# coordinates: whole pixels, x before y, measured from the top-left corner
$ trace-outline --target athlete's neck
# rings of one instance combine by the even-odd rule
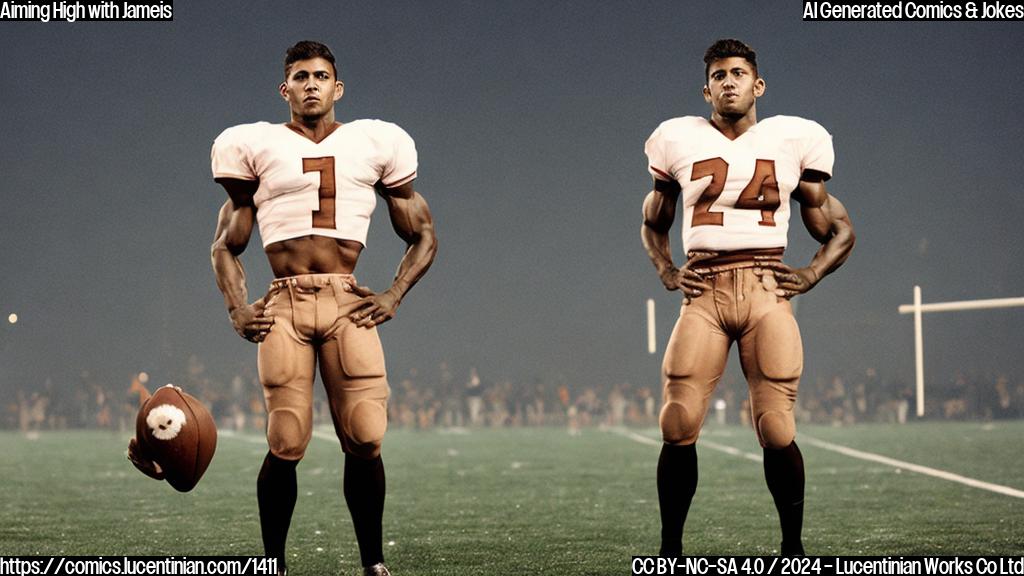
[[[757,123],[756,110],[752,109],[746,114],[734,117],[726,115],[722,115],[717,112],[712,112],[710,123],[724,135],[731,140],[736,139]]]
[[[286,125],[291,129],[305,136],[314,142],[318,143],[331,134],[334,130],[338,128],[341,124],[335,121],[335,116],[333,110],[324,116],[308,117],[292,114],[291,121]]]

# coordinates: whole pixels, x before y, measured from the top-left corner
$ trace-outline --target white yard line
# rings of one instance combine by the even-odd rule
[[[240,433],[230,430],[221,430],[217,433],[222,437],[227,437],[246,442],[258,444],[266,445],[266,441],[265,436],[247,433]],[[324,431],[314,428],[312,435],[315,438],[329,442],[338,443],[337,437],[331,432]]]
[[[814,438],[805,434],[800,434],[801,442],[820,448],[842,454],[854,458],[886,465],[996,493],[1017,498],[1024,498],[1024,491],[1001,485],[987,482],[945,471],[843,446]],[[699,441],[701,446],[734,456],[757,462],[764,461],[761,455],[724,445],[703,438]],[[612,432],[638,443],[653,446],[662,446],[662,441],[625,429],[612,427]],[[252,443],[266,445],[266,439],[262,436],[235,433],[231,431],[221,431],[221,436]],[[313,437],[333,443],[338,441],[333,433],[314,429]]]
[[[801,434],[799,437],[802,442],[851,457],[883,464],[954,482],[1000,494],[1024,499],[1024,491],[1005,486],[982,481],[952,473],[868,452],[858,450],[820,440]]]
[[[801,442],[820,448],[832,451],[854,458],[878,463],[977,488],[1013,497],[1024,498],[1024,491],[1005,486],[982,481],[945,471],[843,446],[817,439],[801,433],[799,437]],[[716,443],[702,438],[699,442],[703,446],[735,456],[759,462],[764,459],[759,455]],[[660,446],[663,442],[625,429],[612,429],[613,432],[639,443],[654,446]]]
[[[705,447],[725,453],[734,456],[739,457],[758,462],[763,462],[763,457],[757,454],[743,451],[732,447],[716,443],[702,438],[700,441],[700,446]],[[639,443],[654,446],[661,446],[663,442],[625,429],[617,428],[612,428],[611,431]]]
[[[218,430],[218,437],[224,437],[255,444],[261,444],[265,447],[267,444],[264,436],[245,433],[238,433],[232,430]]]
[[[314,428],[312,435],[316,438],[332,443],[340,445],[337,435],[333,431],[329,432],[324,431]]]

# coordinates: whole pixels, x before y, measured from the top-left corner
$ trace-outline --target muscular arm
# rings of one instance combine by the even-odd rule
[[[686,265],[681,270],[675,266],[672,257],[668,234],[675,219],[676,207],[681,189],[677,182],[654,179],[654,189],[646,197],[643,204],[643,223],[641,227],[641,237],[643,244],[663,283],[668,290],[682,289],[687,298],[700,296],[703,289],[710,289],[709,285]]]
[[[437,244],[431,212],[425,200],[414,190],[411,182],[392,189],[385,189],[381,192],[387,204],[390,218],[394,231],[407,245],[407,249],[401,261],[391,289],[401,299],[426,272],[434,260],[437,250]]]
[[[819,280],[837,269],[845,262],[852,250],[855,242],[853,227],[846,209],[839,200],[827,192],[823,181],[814,181],[802,180],[799,185],[795,197],[801,208],[801,217],[808,232],[822,245],[813,258],[808,267],[813,271]]]
[[[236,331],[244,338],[258,342],[264,337],[272,324],[272,319],[263,315],[263,302],[257,302],[251,305],[247,302],[247,289],[244,269],[239,257],[246,247],[251,236],[255,221],[255,207],[251,201],[259,182],[225,178],[216,180],[227,190],[230,197],[220,209],[213,243],[211,247],[211,261],[218,287],[224,296],[225,305]]]
[[[437,253],[437,244],[431,212],[424,198],[413,189],[413,182],[392,188],[377,187],[378,192],[385,200],[392,226],[397,235],[408,245],[400,263],[391,287],[383,293],[375,294],[365,288],[359,289],[367,300],[366,304],[351,316],[358,326],[372,326],[391,319],[405,295],[429,269]]]
[[[675,276],[676,268],[672,259],[670,244],[668,234],[675,219],[676,207],[680,190],[677,183],[655,179],[654,189],[646,197],[643,204],[643,223],[641,229],[641,237],[645,250],[663,281],[668,277]],[[666,282],[666,287],[673,289]]]
[[[852,250],[855,242],[855,236],[850,218],[843,204],[826,190],[823,176],[814,173],[805,174],[792,196],[800,205],[801,217],[808,232],[822,245],[806,268],[793,269],[783,264],[768,266],[776,270],[776,277],[779,282],[777,293],[781,296],[788,298],[805,292],[812,288],[825,276],[835,271],[845,262]]]
[[[239,257],[246,247],[253,228],[254,218],[252,206],[236,206],[230,198],[222,206],[219,212],[213,245],[211,247],[211,260],[218,287],[224,296],[226,307],[229,311],[247,303],[247,292],[244,269]]]

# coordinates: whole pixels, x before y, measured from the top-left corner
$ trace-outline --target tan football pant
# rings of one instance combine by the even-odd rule
[[[683,305],[669,342],[663,364],[664,405],[659,417],[664,442],[686,446],[696,442],[708,409],[709,400],[723,373],[731,343],[737,340],[742,368],[748,382],[752,420],[759,442],[764,447],[780,449],[787,446],[796,438],[793,410],[803,363],[801,338],[789,301],[775,296],[776,280],[769,270],[762,277],[755,274],[752,262],[723,266],[723,271],[713,271],[704,277],[715,288]]]
[[[376,328],[358,328],[347,318],[361,299],[350,290],[356,281],[350,274],[314,274],[275,279],[266,297],[268,313],[274,316],[273,328],[259,346],[258,361],[260,381],[263,386],[268,415],[267,436],[270,451],[277,457],[288,460],[301,460],[312,435],[314,370],[318,363],[327,394],[336,433],[345,452],[368,458],[378,456],[387,425],[386,406],[389,393],[383,352]]]

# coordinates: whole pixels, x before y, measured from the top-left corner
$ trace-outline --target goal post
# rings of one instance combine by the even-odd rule
[[[653,298],[648,298],[646,302],[647,334],[647,350],[648,354],[652,355],[656,353],[656,329],[655,324],[656,320],[655,311],[655,302]]]
[[[899,306],[898,310],[900,314],[914,314],[915,342],[916,401],[916,412],[918,417],[924,416],[924,392],[922,314],[926,312],[944,312],[1000,308],[1019,307],[1024,306],[1024,297],[974,300],[921,304],[921,286],[914,285],[914,304],[904,304]]]

